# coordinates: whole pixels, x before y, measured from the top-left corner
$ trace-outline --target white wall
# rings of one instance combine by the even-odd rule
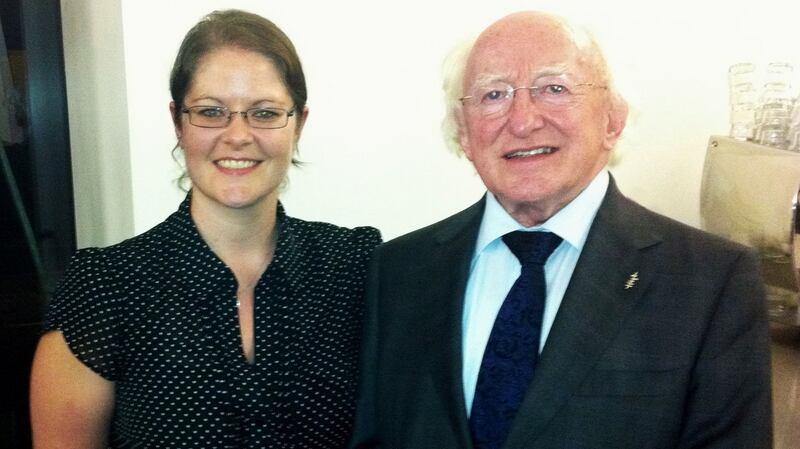
[[[620,89],[632,105],[632,116],[619,149],[620,161],[612,170],[624,192],[649,207],[692,225],[699,225],[699,192],[705,146],[710,135],[727,133],[727,66],[740,61],[800,60],[796,39],[800,8],[782,0],[763,0],[759,2],[644,1],[516,0],[469,2],[462,0],[383,2],[350,0],[307,2],[250,0],[106,0],[68,0],[62,2],[70,116],[76,172],[86,173],[76,178],[79,246],[112,243],[130,234],[143,232],[173,211],[183,195],[173,181],[180,171],[170,156],[175,141],[168,110],[168,73],[183,35],[207,11],[232,6],[261,14],[275,21],[293,39],[306,69],[311,114],[300,143],[301,158],[309,164],[290,173],[290,188],[281,196],[291,215],[346,225],[373,224],[391,238],[444,217],[478,200],[483,188],[468,163],[447,152],[438,130],[443,113],[440,86],[441,61],[451,46],[507,13],[522,9],[543,9],[565,15],[589,26],[605,49]],[[115,191],[130,192],[131,203],[114,201]],[[75,100],[76,96],[95,98],[100,101]],[[82,177],[94,179],[90,187]]]

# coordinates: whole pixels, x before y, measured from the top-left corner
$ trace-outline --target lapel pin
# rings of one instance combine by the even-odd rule
[[[638,272],[635,272],[630,275],[629,279],[625,282],[625,286],[624,287],[626,290],[634,287],[636,283],[639,279]]]

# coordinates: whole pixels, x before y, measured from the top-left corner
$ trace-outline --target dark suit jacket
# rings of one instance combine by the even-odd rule
[[[535,376],[512,426],[505,449],[772,448],[769,342],[762,281],[757,259],[750,250],[656,214],[622,196],[612,181],[594,222],[536,368]],[[461,322],[465,285],[484,206],[484,200],[447,219],[384,244],[377,250],[371,270],[361,388],[352,447],[398,449],[472,448],[462,388]]]

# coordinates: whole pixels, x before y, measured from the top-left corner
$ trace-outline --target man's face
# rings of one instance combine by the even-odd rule
[[[466,156],[474,165],[486,186],[516,220],[527,226],[541,223],[577,196],[591,181],[607,162],[610,151],[624,125],[624,112],[615,114],[599,71],[577,47],[560,26],[541,16],[510,16],[487,29],[479,38],[468,59],[464,80],[464,93],[475,97],[464,104],[459,117],[459,137]],[[503,109],[486,104],[498,94],[493,87],[541,86],[534,98],[528,89],[517,90]],[[543,97],[550,95],[558,96],[560,91],[547,86],[563,85],[572,89],[568,100]]]

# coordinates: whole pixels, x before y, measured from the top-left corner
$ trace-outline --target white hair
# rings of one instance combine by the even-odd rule
[[[460,98],[464,96],[463,91],[463,82],[467,61],[476,40],[477,36],[467,39],[454,47],[445,58],[443,66],[443,82],[442,87],[444,92],[445,110],[445,115],[442,122],[442,132],[447,147],[460,157],[464,153],[459,140],[458,115],[462,105]]]

